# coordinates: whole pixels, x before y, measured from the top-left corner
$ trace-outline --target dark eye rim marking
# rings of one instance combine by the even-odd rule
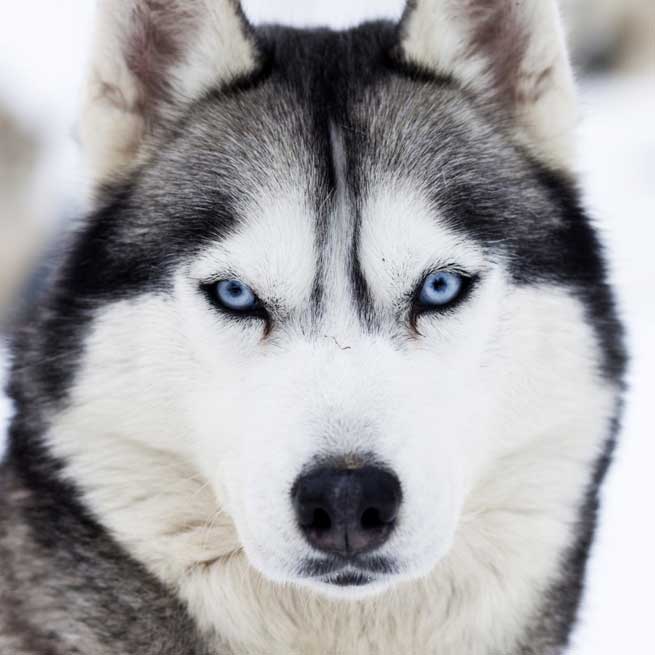
[[[448,314],[453,312],[456,308],[467,300],[480,278],[480,274],[473,274],[458,267],[447,266],[427,270],[420,278],[419,282],[408,296],[411,307],[409,317],[410,326],[416,333],[420,335],[417,325],[419,318],[425,315],[436,314]],[[256,319],[264,322],[266,336],[271,332],[271,316],[265,305],[250,286],[240,280],[239,276],[225,276],[218,279],[200,283],[200,289],[212,306],[229,319],[242,322]],[[421,301],[422,292],[428,278],[439,273],[447,273],[459,276],[461,285],[456,296],[450,301],[440,304],[426,304]],[[223,303],[217,293],[217,287],[223,282],[237,281],[249,287],[254,297],[254,304],[242,309],[231,307]]]
[[[414,331],[418,333],[417,324],[420,317],[427,315],[438,315],[451,314],[470,297],[471,293],[480,280],[480,275],[468,272],[458,267],[452,266],[447,266],[428,270],[421,277],[419,282],[409,297],[411,304],[410,314],[409,319],[410,325]],[[450,301],[443,304],[425,304],[420,300],[425,283],[430,276],[440,273],[449,273],[459,275],[461,282],[461,286],[456,296]]]
[[[265,305],[253,290],[255,304],[244,309],[239,309],[230,307],[221,302],[216,291],[218,286],[222,283],[236,280],[242,282],[237,276],[230,276],[201,283],[200,287],[202,292],[206,297],[211,305],[223,315],[231,319],[243,322],[255,319],[265,322],[265,332],[269,333],[271,324],[271,317]]]

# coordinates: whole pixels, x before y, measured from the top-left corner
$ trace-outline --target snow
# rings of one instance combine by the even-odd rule
[[[615,462],[606,485],[599,534],[594,549],[581,623],[570,655],[608,655],[655,652],[655,639],[651,635],[652,591],[655,587],[655,524],[652,520],[655,477],[652,472],[655,455],[654,422],[655,358],[655,258],[652,254],[655,226],[655,77],[637,78],[600,78],[583,83],[582,96],[585,117],[580,130],[581,169],[587,201],[598,221],[611,258],[613,274],[628,327],[632,362],[624,425]],[[59,0],[55,3],[26,0],[5,5],[0,26],[0,101],[11,105],[48,145],[37,184],[40,210],[46,216],[76,194],[79,175],[77,155],[71,138],[90,39],[89,23],[93,12],[93,0]],[[299,0],[245,0],[246,12],[258,20],[345,26],[376,15],[399,16],[401,0],[332,0],[328,2],[303,2]],[[11,409],[6,399],[0,395],[0,440]]]
[[[618,80],[596,80],[584,86],[585,121],[580,135],[583,176],[588,204],[598,218],[609,252],[615,280],[628,330],[631,360],[625,418],[616,459],[603,493],[603,508],[600,529],[590,566],[589,585],[580,628],[575,638],[574,655],[595,655],[655,652],[655,638],[650,624],[655,583],[655,526],[652,519],[655,478],[653,471],[655,410],[653,403],[655,384],[655,262],[652,253],[655,232],[655,80],[651,77]]]

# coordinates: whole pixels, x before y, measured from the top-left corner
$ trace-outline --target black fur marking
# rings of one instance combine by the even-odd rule
[[[379,322],[376,316],[372,297],[365,277],[361,269],[359,253],[360,253],[361,216],[358,212],[351,254],[351,283],[353,295],[358,313],[363,324],[372,332],[379,328]]]

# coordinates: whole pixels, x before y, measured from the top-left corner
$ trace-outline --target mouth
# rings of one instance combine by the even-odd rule
[[[345,589],[366,587],[398,573],[398,569],[394,561],[387,558],[381,557],[350,558],[346,559],[331,557],[332,558],[308,559],[303,562],[299,571],[301,579],[306,583]]]
[[[320,579],[324,584],[333,585],[339,587],[363,587],[374,581],[373,577],[360,571],[354,570],[348,570]]]

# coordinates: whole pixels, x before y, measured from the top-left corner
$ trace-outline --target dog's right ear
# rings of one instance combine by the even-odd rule
[[[99,0],[94,51],[81,124],[81,141],[89,160],[93,184],[98,185],[128,171],[139,159],[148,136],[163,122],[174,117],[210,90],[252,73],[257,67],[258,55],[253,34],[237,0]]]

